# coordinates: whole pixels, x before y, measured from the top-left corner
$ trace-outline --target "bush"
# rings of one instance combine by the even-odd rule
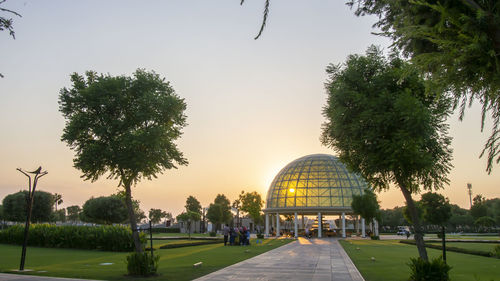
[[[211,232],[209,233],[210,237],[215,237],[216,236],[216,232]]]
[[[371,240],[380,240],[380,237],[375,235],[371,236],[370,235]]]
[[[264,238],[264,234],[260,233],[259,233],[256,235],[258,239],[263,239]]]
[[[158,267],[159,255],[151,256],[148,252],[143,252],[139,253],[135,252],[127,256],[127,270],[129,275],[136,276],[147,276],[156,275]]]
[[[180,228],[152,228],[152,232],[155,233],[180,233]]]
[[[500,258],[500,245],[497,245],[493,250],[491,254],[492,254],[492,256],[499,258]]]
[[[451,267],[446,264],[442,259],[442,257],[439,257],[429,262],[424,260],[420,258],[411,258],[408,264],[411,270],[409,281],[427,281],[431,280],[436,281],[450,281],[449,272]]]
[[[109,251],[130,251],[134,249],[131,229],[129,227],[119,226],[60,226],[45,224],[32,224],[29,231],[28,244],[30,246],[57,248],[94,249]],[[24,225],[15,225],[4,230],[0,231],[0,243],[15,244],[22,245],[24,234]],[[145,235],[140,233],[141,240],[144,244],[146,242]]]

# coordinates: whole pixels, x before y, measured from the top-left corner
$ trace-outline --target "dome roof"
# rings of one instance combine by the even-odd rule
[[[324,211],[351,211],[352,194],[358,195],[362,194],[364,189],[368,187],[367,183],[359,175],[349,172],[343,163],[335,156],[324,154],[313,154],[296,159],[283,168],[276,176],[270,186],[267,194],[266,205],[266,211],[315,211],[319,210]]]

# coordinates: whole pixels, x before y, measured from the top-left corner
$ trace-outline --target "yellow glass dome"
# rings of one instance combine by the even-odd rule
[[[367,183],[359,175],[349,172],[343,163],[341,163],[337,157],[325,154],[315,154],[302,157],[293,161],[283,168],[276,176],[270,186],[267,194],[266,207],[267,210],[277,210],[298,209],[303,210],[314,209],[335,209],[342,210],[351,208],[352,195],[358,195],[362,194],[364,189],[368,187]]]

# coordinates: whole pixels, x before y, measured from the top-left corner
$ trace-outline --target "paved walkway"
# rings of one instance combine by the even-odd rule
[[[300,239],[278,248],[204,276],[194,280],[199,281],[212,281],[235,280],[248,281],[252,280],[271,281],[301,281],[305,280],[322,281],[365,281],[337,240],[333,238],[314,239],[308,240],[304,238],[298,238]]]

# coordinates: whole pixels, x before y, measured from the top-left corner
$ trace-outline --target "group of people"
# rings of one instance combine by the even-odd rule
[[[250,245],[250,230],[245,227],[230,227],[226,224],[223,230],[224,238],[224,245],[231,245],[229,246],[238,245]]]

